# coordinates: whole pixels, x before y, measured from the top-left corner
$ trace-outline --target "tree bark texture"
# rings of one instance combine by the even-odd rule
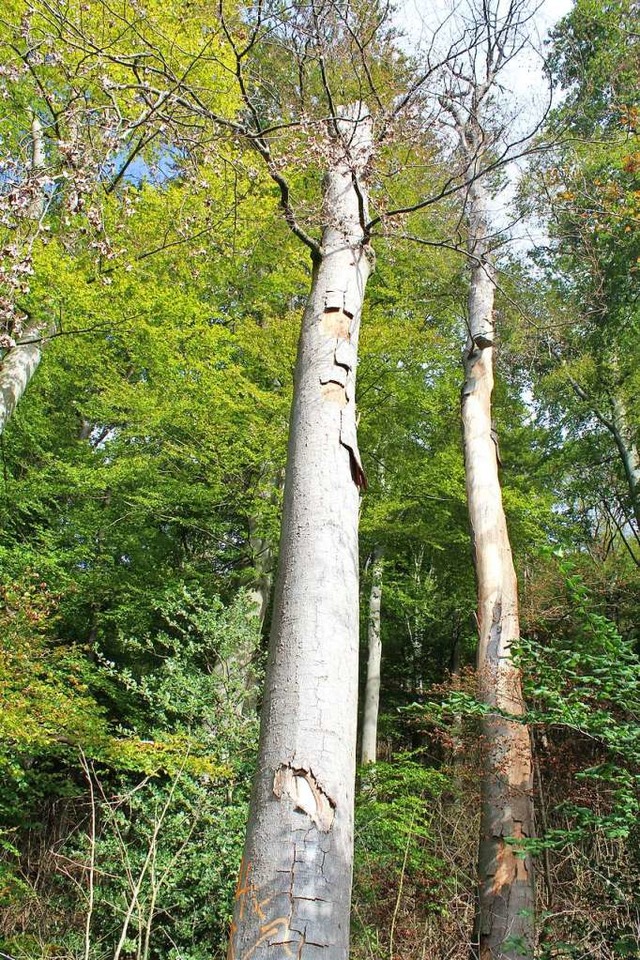
[[[279,960],[288,956],[303,960],[347,960],[352,866],[358,663],[358,523],[359,489],[365,483],[356,440],[355,371],[361,310],[371,262],[363,231],[367,203],[361,178],[372,148],[371,119],[359,103],[341,111],[332,142],[333,157],[324,184],[324,224],[321,253],[316,259],[299,342],[290,430],[280,550],[262,714],[259,753],[244,854],[237,890],[228,957],[234,960]]]
[[[470,184],[468,197],[469,243],[472,271],[469,301],[469,338],[465,349],[462,412],[467,495],[477,581],[479,638],[478,655],[479,696],[489,710],[483,721],[483,760],[481,826],[479,854],[479,905],[475,931],[480,960],[524,960],[533,957],[535,932],[534,919],[534,877],[531,855],[518,855],[518,841],[533,836],[533,791],[531,747],[527,725],[513,718],[525,714],[520,672],[513,662],[511,648],[519,636],[517,582],[501,495],[497,439],[492,425],[491,404],[493,385],[494,301],[494,276],[488,241],[488,195],[478,180]]]
[[[372,580],[369,603],[368,630],[368,656],[362,730],[361,759],[362,765],[377,762],[377,733],[380,695],[382,646],[381,637],[381,608],[383,573],[383,549],[377,546],[374,551],[372,569]]]

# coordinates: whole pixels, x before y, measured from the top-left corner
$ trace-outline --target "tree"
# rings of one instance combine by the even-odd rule
[[[324,233],[301,330],[285,481],[285,498],[271,640],[263,703],[259,762],[231,936],[230,957],[241,956],[253,947],[255,956],[269,956],[272,944],[296,946],[302,956],[319,956],[327,946],[335,958],[348,954],[357,688],[358,608],[358,489],[365,484],[355,433],[355,363],[362,304],[372,258],[363,233],[367,206],[363,175],[372,149],[371,118],[362,103],[343,110],[335,120],[333,165],[327,170],[324,189]]]
[[[572,435],[576,466],[585,461],[585,470],[598,470],[602,478],[575,507],[586,529],[611,529],[611,538],[638,564],[638,538],[640,534],[640,460],[638,426],[634,408],[637,380],[638,218],[637,176],[638,146],[637,84],[640,69],[634,5],[622,0],[602,7],[582,1],[555,27],[549,64],[554,83],[565,92],[565,98],[549,121],[551,129],[563,128],[571,135],[535,166],[531,195],[538,199],[527,203],[548,223],[549,243],[533,252],[534,259],[545,269],[548,300],[535,311],[544,310],[545,350],[536,361],[540,384],[539,392],[550,416]],[[575,490],[585,486],[579,482],[564,486],[567,502],[576,501]],[[607,497],[600,496],[598,486],[607,491]]]
[[[13,263],[2,278],[3,286],[8,289],[3,299],[4,331],[0,336],[0,346],[4,352],[0,364],[0,435],[4,429],[40,363],[43,335],[47,332],[38,324],[31,324],[24,329],[22,322],[16,322],[15,306],[11,298],[18,292],[28,292],[28,285],[25,281],[31,271],[29,256]],[[31,157],[27,167],[27,182],[23,196],[11,200],[27,205],[24,210],[26,222],[34,222],[38,231],[47,206],[42,177],[45,164],[45,155],[42,124],[34,113],[31,120]],[[19,341],[15,341],[13,334],[18,335]],[[18,249],[14,241],[14,252]]]
[[[368,628],[367,632],[368,652],[362,730],[361,765],[377,762],[377,734],[380,694],[382,645],[381,640],[381,609],[384,554],[381,547],[377,546],[372,554],[371,584],[368,615]]]
[[[290,942],[310,957],[329,941],[340,957],[347,951],[352,777],[355,748],[355,680],[357,616],[357,491],[365,482],[357,446],[354,385],[359,319],[369,270],[372,233],[392,217],[419,212],[440,198],[472,185],[483,170],[458,169],[426,200],[422,190],[416,201],[415,174],[394,180],[395,204],[380,196],[378,212],[369,220],[366,184],[374,144],[366,98],[382,123],[376,137],[381,144],[400,128],[403,111],[419,118],[405,127],[412,137],[424,132],[425,89],[433,64],[405,87],[406,64],[383,29],[381,9],[322,2],[289,9],[276,4],[240,11],[223,3],[205,25],[196,17],[175,45],[156,24],[172,26],[172,9],[162,11],[158,21],[144,13],[145,29],[141,31],[136,8],[102,18],[103,6],[39,4],[29,18],[30,35],[53,38],[65,64],[61,75],[74,93],[88,83],[94,101],[84,119],[90,129],[101,111],[124,133],[131,162],[144,147],[130,137],[134,129],[156,131],[158,151],[182,169],[204,155],[207,142],[232,143],[243,164],[258,160],[276,187],[286,223],[312,254],[312,283],[300,341],[285,493],[285,508],[263,718],[262,746],[231,950],[267,954],[271,947]],[[322,202],[314,175],[326,169]],[[221,68],[220,89],[211,84],[209,72]],[[477,39],[472,29],[461,46],[473,46]],[[495,170],[505,158],[490,159],[487,166]],[[122,185],[125,176],[120,165],[114,179]]]
[[[496,280],[489,201],[490,189],[482,175],[503,134],[491,114],[491,101],[500,71],[516,56],[524,42],[522,31],[527,18],[525,4],[515,0],[502,12],[498,5],[472,9],[473,25],[483,41],[451,70],[441,103],[453,122],[468,183],[465,214],[469,265],[468,336],[463,358],[462,418],[467,497],[477,585],[479,639],[477,661],[479,699],[488,710],[483,716],[483,768],[479,859],[479,898],[476,928],[478,957],[530,958],[533,954],[535,938],[535,895],[532,857],[525,843],[534,836],[532,757],[519,667],[514,663],[513,650],[519,639],[518,591],[499,478],[500,458],[492,411],[495,329],[494,303]]]

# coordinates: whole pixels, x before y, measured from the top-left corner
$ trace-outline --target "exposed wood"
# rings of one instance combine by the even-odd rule
[[[477,582],[479,642],[477,664],[480,699],[489,710],[483,720],[483,773],[481,789],[481,831],[478,862],[479,894],[475,941],[480,960],[530,960],[533,956],[535,937],[535,899],[533,862],[518,842],[534,836],[532,753],[527,725],[518,719],[525,714],[520,674],[512,658],[512,646],[519,638],[517,582],[500,488],[498,452],[493,437],[491,406],[493,386],[494,278],[488,241],[488,196],[481,182],[471,183],[468,196],[469,244],[472,261],[469,301],[469,336],[465,351],[462,408],[466,485]]]
[[[371,119],[361,103],[342,111],[333,141],[333,160],[325,178],[322,253],[314,265],[312,285],[303,319],[296,369],[285,486],[284,508],[271,637],[262,710],[260,747],[242,870],[238,886],[228,957],[262,960],[292,955],[302,960],[347,960],[349,945],[358,665],[358,522],[359,488],[364,478],[357,447],[355,407],[355,370],[361,309],[372,258],[364,240],[361,205],[364,187],[361,179],[372,145]],[[337,311],[350,319],[335,327]],[[334,389],[330,396],[322,388],[329,383]]]

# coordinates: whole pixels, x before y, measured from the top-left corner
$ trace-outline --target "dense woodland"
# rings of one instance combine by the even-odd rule
[[[632,959],[640,954],[640,416],[640,12],[636,0],[581,0],[541,41],[527,0],[466,0],[436,25],[431,7],[407,37],[384,0],[312,0],[203,3],[149,0],[5,0],[0,18],[0,645],[0,957],[16,960],[206,960],[303,960]],[[522,56],[549,86],[533,105],[514,81]]]

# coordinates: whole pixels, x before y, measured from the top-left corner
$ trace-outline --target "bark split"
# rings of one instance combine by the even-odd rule
[[[499,474],[499,455],[491,409],[493,387],[494,281],[488,241],[488,198],[481,183],[475,181],[469,189],[469,251],[473,256],[469,303],[469,338],[464,357],[465,380],[462,392],[462,414],[467,495],[477,581],[479,638],[478,651],[479,698],[489,710],[483,721],[483,770],[481,790],[481,833],[478,858],[479,896],[474,945],[480,960],[531,960],[535,937],[535,895],[532,857],[526,850],[526,839],[534,836],[532,755],[528,729],[522,718],[525,712],[520,673],[512,658],[512,646],[519,638],[517,583],[501,493]]]
[[[371,120],[361,103],[341,111],[332,140],[334,159],[324,181],[324,226],[320,256],[315,256],[312,284],[302,323],[291,417],[280,550],[262,714],[258,767],[254,785],[242,871],[236,897],[229,950],[232,960],[279,960],[289,956],[304,960],[348,960],[358,675],[358,482],[364,482],[356,438],[355,381],[359,325],[365,289],[371,266],[362,214],[364,171],[372,145]]]

